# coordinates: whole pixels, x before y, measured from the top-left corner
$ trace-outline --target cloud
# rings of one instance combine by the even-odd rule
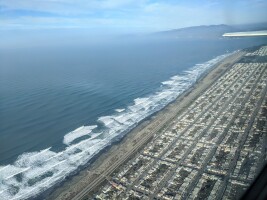
[[[234,2],[228,0],[224,1],[212,0],[204,0],[200,1],[196,0],[189,1],[183,0],[178,1],[172,0],[93,0],[11,0],[0,0],[0,23],[9,28],[13,26],[22,28],[37,27],[45,28],[58,27],[75,27],[95,29],[112,29],[144,31],[154,31],[178,28],[181,27],[205,24],[211,24],[230,23],[233,21],[239,23],[243,23],[246,21],[260,21],[265,15],[266,3],[261,0],[255,0],[251,1],[245,0],[237,0]],[[253,11],[256,15],[250,15]],[[262,6],[255,6],[260,4]]]
[[[31,10],[47,12],[51,12],[64,15],[81,14],[98,10],[103,10],[118,9],[124,7],[129,6],[133,7],[137,5],[142,4],[143,0],[100,0],[102,1],[96,0],[89,0],[91,1],[83,0],[37,0],[39,1],[33,0],[3,0],[0,2],[0,6],[5,8],[6,9],[17,9],[21,10],[23,9],[27,10]]]

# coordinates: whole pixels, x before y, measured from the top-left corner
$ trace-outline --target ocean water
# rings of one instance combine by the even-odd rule
[[[192,85],[205,72],[218,62],[236,50],[252,46],[267,43],[265,38],[246,38],[244,39],[221,39],[208,41],[204,40],[146,40],[131,42],[124,42],[118,41],[107,44],[78,45],[74,46],[12,49],[0,49],[0,168],[0,199],[27,199],[35,196],[61,181],[91,160],[101,150],[119,139],[137,125],[142,120],[164,107]]]

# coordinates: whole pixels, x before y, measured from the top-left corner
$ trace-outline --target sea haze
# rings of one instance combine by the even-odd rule
[[[156,39],[148,40],[143,38],[135,41],[118,40],[105,44],[66,45],[62,47],[44,47],[0,49],[0,145],[0,199],[27,198],[40,193],[60,181],[86,163],[102,149],[123,136],[143,119],[164,107],[194,83],[203,73],[232,52],[250,46],[262,44],[267,41],[262,38],[196,40],[162,39]]]

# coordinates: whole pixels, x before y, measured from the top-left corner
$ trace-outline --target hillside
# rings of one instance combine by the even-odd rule
[[[213,38],[221,38],[224,33],[229,32],[241,31],[241,29],[231,26],[221,24],[223,25],[214,25],[204,26],[206,25],[201,26],[197,26],[184,28],[171,30],[167,31],[159,32],[152,34],[153,36],[166,37],[186,38],[194,38],[198,39]]]

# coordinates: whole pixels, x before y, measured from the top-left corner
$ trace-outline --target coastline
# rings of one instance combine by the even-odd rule
[[[239,51],[227,57],[213,66],[212,68],[203,74],[199,80],[175,100],[162,109],[143,121],[136,127],[128,133],[118,142],[107,147],[100,155],[95,158],[93,163],[83,169],[76,174],[68,178],[61,184],[52,189],[46,198],[47,199],[80,199],[85,194],[91,191],[102,183],[108,175],[118,168],[121,164],[125,162],[135,154],[140,149],[151,140],[156,133],[164,128],[171,123],[172,119],[178,115],[193,101],[215,81],[219,77],[224,74],[231,65],[241,58],[245,51]]]

